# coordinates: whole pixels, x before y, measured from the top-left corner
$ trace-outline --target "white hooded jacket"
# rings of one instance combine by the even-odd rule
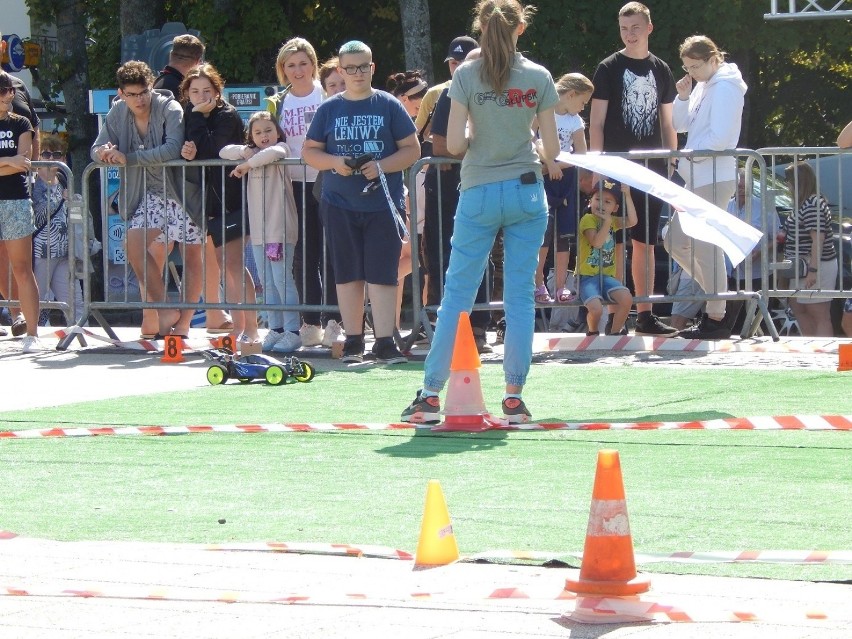
[[[724,62],[707,82],[698,82],[687,100],[675,99],[673,109],[673,125],[679,133],[688,132],[685,150],[704,150],[717,151],[736,148],[740,135],[745,94],[747,87],[736,64]],[[714,171],[714,158],[700,157],[680,165],[679,172],[686,181],[688,189],[710,184],[736,180],[736,159],[732,157],[715,157],[715,176]]]

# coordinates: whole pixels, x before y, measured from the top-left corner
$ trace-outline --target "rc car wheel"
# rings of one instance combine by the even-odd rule
[[[280,385],[284,383],[285,375],[283,368],[276,365],[270,365],[265,372],[265,378],[268,384],[273,385]]]
[[[228,377],[227,369],[223,366],[218,364],[214,364],[207,369],[207,379],[210,384],[216,385],[222,384],[227,381]]]
[[[309,363],[305,362],[300,362],[296,368],[301,368],[301,372],[294,374],[294,380],[301,382],[308,382],[312,380],[315,374],[315,370]]]

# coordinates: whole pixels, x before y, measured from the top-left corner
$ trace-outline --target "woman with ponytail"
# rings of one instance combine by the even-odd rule
[[[521,397],[531,362],[535,314],[533,294],[538,251],[547,225],[547,207],[539,156],[551,161],[560,151],[554,112],[558,99],[551,73],[528,60],[517,51],[517,38],[524,33],[535,10],[515,0],[480,0],[476,6],[473,29],[481,32],[481,57],[457,68],[449,89],[451,105],[447,134],[448,151],[462,158],[460,194],[452,240],[452,250],[434,337],[425,365],[424,387],[401,416],[403,421],[421,423],[441,421],[438,394],[448,379],[459,313],[471,310],[495,238],[502,229],[504,245],[504,300],[506,323],[504,363],[506,390],[502,403],[503,415],[510,423],[525,423],[532,418]],[[534,118],[538,119],[540,140],[534,139],[531,129]]]

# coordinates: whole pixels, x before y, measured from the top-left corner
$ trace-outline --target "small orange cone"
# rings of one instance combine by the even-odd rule
[[[450,369],[450,374],[443,413],[445,417],[444,422],[432,428],[431,431],[462,431],[475,432],[487,430],[491,427],[483,397],[478,370],[481,365],[472,330],[468,313],[460,312]]]
[[[184,361],[184,358],[182,354],[183,346],[183,341],[180,336],[172,335],[165,336],[164,348],[164,352],[160,362],[167,363],[179,363]]]
[[[837,370],[839,372],[852,371],[852,343],[847,344],[839,344],[838,350],[839,364]]]
[[[415,566],[420,567],[438,566],[446,565],[458,560],[459,552],[444,496],[440,484],[437,480],[429,480],[427,487],[426,499],[420,535],[415,558]]]
[[[566,580],[566,590],[585,595],[629,596],[645,592],[650,588],[650,579],[637,577],[618,451],[612,450],[600,450],[598,456],[589,520],[579,578]]]

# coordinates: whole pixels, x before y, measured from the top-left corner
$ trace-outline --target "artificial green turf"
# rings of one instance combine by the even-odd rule
[[[3,441],[0,452],[5,505],[0,526],[23,535],[67,539],[98,539],[189,542],[272,540],[386,545],[411,551],[415,549],[428,479],[439,479],[444,490],[460,549],[464,554],[502,548],[563,552],[582,550],[597,450],[608,446],[620,450],[635,546],[638,552],[761,549],[849,549],[852,537],[847,520],[852,504],[848,435],[844,433],[717,433],[716,443],[695,441],[692,433],[597,433],[603,442],[586,433],[496,433],[443,436],[388,431],[376,433],[319,433],[276,435],[218,435],[30,440]],[[709,565],[676,568],[685,572],[815,579],[850,579],[852,571],[848,566],[745,566]],[[810,437],[818,446],[805,446]]]
[[[610,447],[620,451],[636,552],[720,550],[851,549],[852,533],[847,521],[852,504],[849,432],[569,431],[437,435],[405,431],[12,440],[0,439],[0,482],[4,488],[0,528],[44,538],[200,542],[273,540],[385,545],[410,551],[416,547],[427,481],[438,478],[444,489],[461,552],[470,553],[502,548],[562,553],[582,550],[598,449]],[[849,413],[848,382],[836,373],[536,365],[524,396],[539,418],[566,421],[694,420],[728,416]],[[54,424],[203,424],[289,422],[378,422],[396,420],[423,375],[418,365],[321,374],[312,383],[279,387],[235,385],[1,414],[2,428],[17,429]],[[852,580],[850,566],[692,565],[648,564],[647,570],[706,574],[834,580]],[[485,366],[481,374],[488,405],[495,407],[501,393],[498,369]]]
[[[849,414],[852,410],[848,378],[831,371],[793,370],[789,371],[719,368],[671,368],[638,366],[536,365],[524,390],[525,400],[539,421],[683,421],[729,417],[804,414]],[[397,422],[401,411],[411,400],[422,381],[422,365],[410,364],[391,368],[374,367],[351,371],[332,371],[318,374],[311,383],[272,387],[264,384],[209,386],[193,390],[105,400],[58,407],[0,413],[0,430],[51,426],[57,424],[169,425],[292,422]],[[486,406],[497,411],[502,393],[502,373],[497,366],[483,366],[481,376]]]

